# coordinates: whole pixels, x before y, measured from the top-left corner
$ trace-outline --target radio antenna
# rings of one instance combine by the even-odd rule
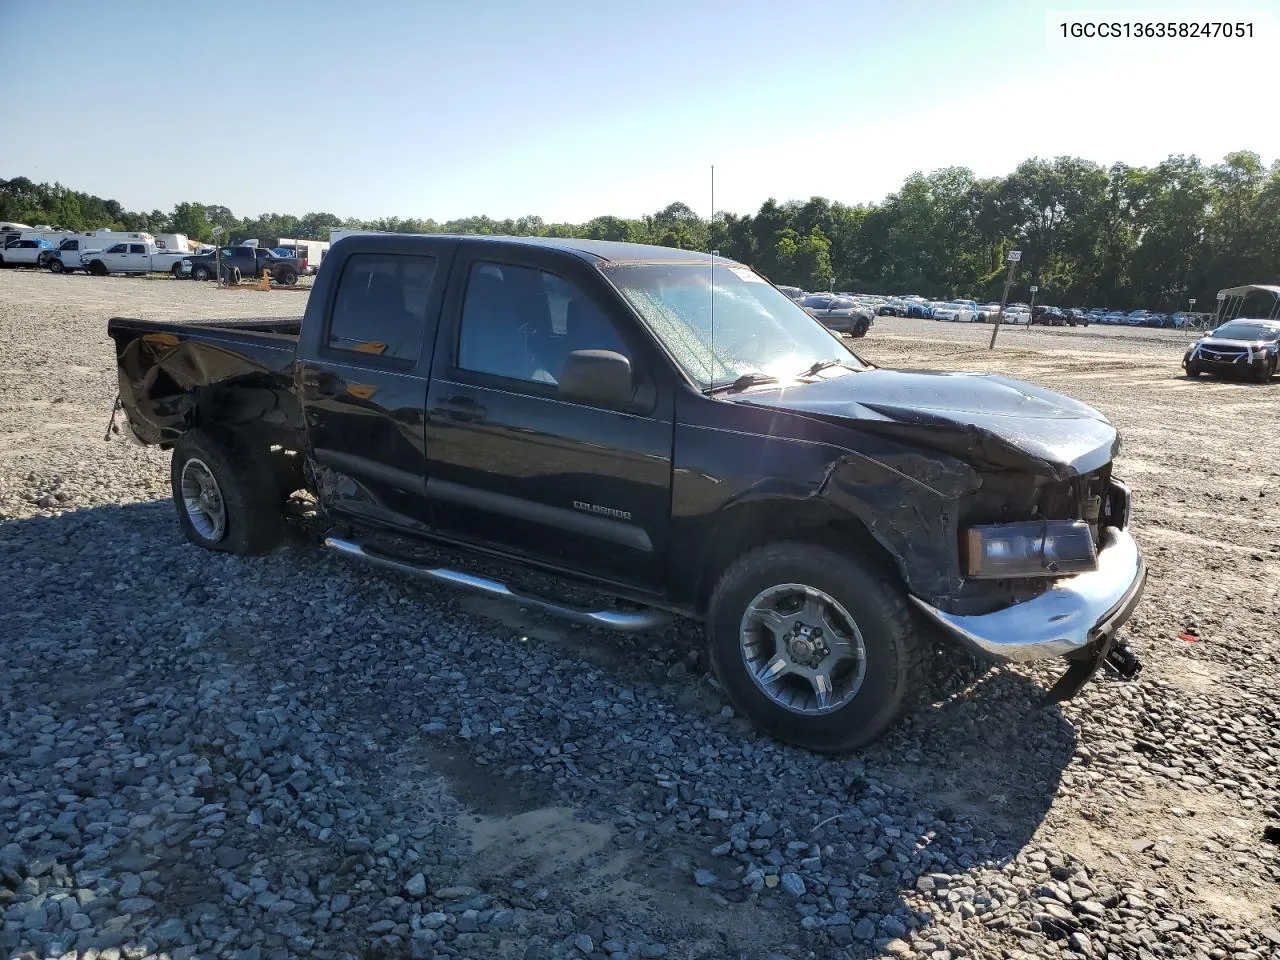
[[[710,264],[710,295],[711,359],[711,370],[710,379],[714,385],[717,357],[715,347],[715,259],[719,251],[712,248]],[[710,168],[710,218],[708,223],[709,231],[709,243],[711,239],[710,233],[714,223],[715,210],[714,199],[714,163]]]

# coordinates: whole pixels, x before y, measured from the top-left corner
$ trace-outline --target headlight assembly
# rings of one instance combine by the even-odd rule
[[[967,576],[976,579],[995,579],[1029,577],[1058,577],[1097,569],[1097,554],[1089,525],[1083,521],[1064,520],[1060,521],[1034,521],[970,527],[963,534],[964,555],[962,559]]]

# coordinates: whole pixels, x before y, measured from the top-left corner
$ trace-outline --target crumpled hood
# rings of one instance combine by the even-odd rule
[[[1117,431],[1101,413],[1083,403],[1037,386],[997,375],[875,369],[733,397],[735,402],[784,410],[946,452],[974,466],[1028,470],[1059,479],[1091,472],[1111,461],[1121,448]]]

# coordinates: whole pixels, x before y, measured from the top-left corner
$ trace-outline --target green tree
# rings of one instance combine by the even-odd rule
[[[209,218],[207,209],[202,203],[178,203],[169,219],[170,232],[186,235],[189,239],[207,242],[213,239],[213,225]]]

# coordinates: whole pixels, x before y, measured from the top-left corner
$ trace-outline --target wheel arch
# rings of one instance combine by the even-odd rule
[[[904,583],[898,564],[887,548],[875,537],[861,519],[827,500],[816,498],[795,499],[776,496],[763,496],[736,503],[725,508],[715,523],[701,564],[695,602],[699,614],[705,613],[712,594],[721,575],[742,554],[769,543],[788,540],[814,543],[842,552],[851,550],[898,583]]]

